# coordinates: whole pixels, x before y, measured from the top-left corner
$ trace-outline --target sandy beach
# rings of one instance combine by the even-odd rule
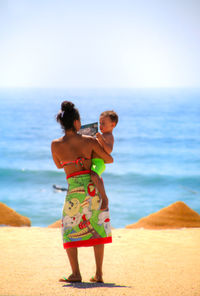
[[[113,243],[106,245],[105,249],[104,272],[104,284],[94,284],[89,282],[90,277],[94,274],[95,268],[93,252],[93,248],[79,248],[79,254],[80,266],[82,273],[83,282],[75,284],[65,283],[58,282],[59,278],[70,274],[70,269],[66,254],[62,244],[60,229],[47,228],[25,227],[20,228],[14,227],[0,227],[0,296],[30,296],[95,295],[99,295],[164,296],[200,296],[200,228],[165,230],[129,229],[113,229]]]

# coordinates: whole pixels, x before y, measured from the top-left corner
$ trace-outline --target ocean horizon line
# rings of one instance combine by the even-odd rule
[[[92,87],[86,86],[75,87],[67,86],[40,86],[0,86],[0,91],[3,90],[7,90],[5,91],[12,90],[103,90],[101,91],[108,90],[134,90],[147,90],[145,91],[152,90],[193,90],[200,91],[200,86],[152,86],[143,87],[139,86],[130,87],[126,86],[122,87],[116,86],[103,87],[99,86],[90,86]]]

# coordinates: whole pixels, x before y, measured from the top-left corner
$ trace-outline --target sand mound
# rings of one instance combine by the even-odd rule
[[[57,221],[52,224],[47,227],[49,228],[61,228],[61,226],[62,220],[59,220]]]
[[[0,203],[0,225],[18,226],[31,226],[31,222],[30,219],[21,215],[1,202]]]
[[[129,225],[126,226],[126,228],[135,228],[156,229],[166,229],[185,228],[183,227],[189,228],[200,227],[200,215],[196,212],[190,208],[184,203],[180,201],[174,203],[169,206],[164,208],[159,211],[141,219],[136,223]]]

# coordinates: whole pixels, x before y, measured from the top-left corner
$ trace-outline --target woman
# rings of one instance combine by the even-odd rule
[[[53,141],[51,146],[52,152],[52,156],[57,168],[64,168],[68,183],[68,190],[63,209],[62,226],[63,244],[68,256],[72,271],[72,273],[68,278],[64,278],[59,281],[76,282],[81,282],[82,279],[79,267],[77,247],[88,246],[93,246],[94,250],[96,266],[96,275],[90,279],[94,282],[103,282],[102,273],[102,269],[104,250],[104,244],[112,242],[110,226],[109,211],[101,209],[101,199],[97,190],[91,180],[90,174],[91,160],[93,152],[97,153],[107,164],[113,162],[112,157],[104,151],[97,141],[93,137],[81,135],[77,133],[80,129],[81,125],[79,113],[72,102],[64,101],[61,105],[61,109],[57,116],[57,120],[65,132],[64,136]]]

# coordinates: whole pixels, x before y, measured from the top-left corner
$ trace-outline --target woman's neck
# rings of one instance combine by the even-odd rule
[[[65,132],[65,136],[67,137],[74,136],[78,133],[76,131],[72,130],[68,130],[66,131]]]

